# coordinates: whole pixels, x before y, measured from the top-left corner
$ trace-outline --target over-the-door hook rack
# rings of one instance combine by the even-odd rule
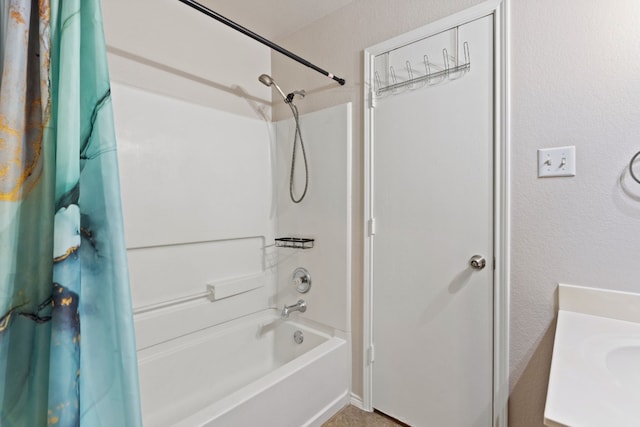
[[[640,156],[640,152],[639,150],[632,158],[629,164],[629,171],[631,176],[636,182],[640,184],[640,176],[639,176],[634,173],[633,166],[635,162]]]
[[[427,54],[423,56],[425,71],[425,75],[414,77],[414,71],[408,59],[405,63],[408,80],[403,81],[399,81],[395,70],[393,66],[389,66],[390,84],[386,86],[381,85],[380,78],[377,72],[375,73],[376,95],[380,96],[385,93],[390,91],[394,94],[399,88],[408,87],[413,89],[416,83],[426,82],[429,86],[433,80],[441,78],[448,79],[456,78],[470,70],[470,55],[468,42],[464,42],[463,47],[464,61],[461,65],[458,58],[454,58],[450,56],[446,48],[442,50],[443,58],[443,66],[441,70],[431,72],[432,65]],[[451,59],[457,65],[451,66]]]

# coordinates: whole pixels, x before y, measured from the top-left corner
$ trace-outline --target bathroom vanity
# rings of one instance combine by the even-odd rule
[[[640,294],[581,287],[559,284],[559,310],[544,418],[545,425],[550,427],[571,426],[592,427],[601,426],[638,426],[640,418]]]

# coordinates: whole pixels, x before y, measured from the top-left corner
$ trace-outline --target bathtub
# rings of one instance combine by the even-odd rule
[[[238,427],[264,426],[285,427],[319,426],[349,402],[349,373],[348,348],[346,340],[298,323],[291,319],[284,321],[274,309],[265,311],[197,332],[142,350],[138,352],[143,419],[145,427],[179,426]],[[300,345],[293,341],[295,331],[302,331],[304,340]]]

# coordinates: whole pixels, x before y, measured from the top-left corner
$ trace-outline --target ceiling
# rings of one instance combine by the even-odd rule
[[[273,40],[281,39],[303,28],[321,18],[345,6],[355,0],[239,0],[199,0],[202,4],[227,18],[268,39]]]

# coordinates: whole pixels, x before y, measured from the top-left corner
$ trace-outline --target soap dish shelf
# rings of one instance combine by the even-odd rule
[[[314,239],[307,238],[285,237],[280,238],[276,238],[275,243],[276,247],[282,247],[300,249],[309,249],[313,248],[314,244]]]

